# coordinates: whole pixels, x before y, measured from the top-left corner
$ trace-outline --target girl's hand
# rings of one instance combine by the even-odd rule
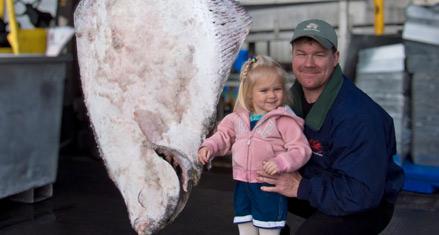
[[[200,162],[204,165],[207,163],[211,156],[211,150],[207,147],[203,147],[198,150],[197,161],[197,163],[201,163]]]
[[[279,168],[275,161],[272,159],[266,162],[263,162],[263,167],[265,172],[270,175],[274,175],[279,173]]]

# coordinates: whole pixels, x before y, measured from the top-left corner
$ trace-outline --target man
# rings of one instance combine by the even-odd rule
[[[260,172],[260,181],[275,185],[271,187],[262,187],[262,191],[277,192],[289,197],[289,211],[305,218],[305,222],[298,228],[297,234],[379,234],[388,224],[392,216],[395,202],[404,182],[404,174],[402,169],[394,163],[393,156],[396,152],[396,147],[393,120],[383,109],[360,90],[343,74],[338,64],[339,54],[337,50],[337,36],[332,26],[322,20],[309,20],[298,24],[291,41],[292,47],[292,66],[296,81],[291,89],[294,99],[293,110],[306,121],[304,132],[313,151],[310,161],[300,170],[291,174],[283,174],[273,177]]]

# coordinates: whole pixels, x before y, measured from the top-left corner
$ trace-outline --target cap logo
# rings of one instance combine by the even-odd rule
[[[310,30],[318,32],[319,32],[321,31],[317,29],[318,27],[318,25],[314,23],[311,23],[307,25],[305,30]]]

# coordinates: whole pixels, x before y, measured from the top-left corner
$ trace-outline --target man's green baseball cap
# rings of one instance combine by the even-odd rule
[[[322,20],[314,19],[304,21],[298,24],[295,30],[292,38],[291,43],[298,38],[303,37],[311,37],[317,41],[323,46],[328,49],[330,49],[334,46],[335,49],[337,49],[337,36],[332,26],[328,23]]]

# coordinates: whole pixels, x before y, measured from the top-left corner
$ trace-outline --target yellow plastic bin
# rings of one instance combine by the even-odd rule
[[[16,37],[12,37],[10,33],[8,36],[8,40],[11,45],[14,54],[23,54],[30,53],[45,54],[46,48],[46,29],[42,28],[37,28],[33,29],[22,29],[18,30]]]
[[[46,49],[47,37],[46,28],[22,29],[19,28],[15,18],[14,4],[12,0],[6,0],[7,12],[8,12],[9,22],[10,31],[7,38],[12,48],[0,48],[0,53],[6,53],[23,54],[30,53],[45,54]],[[0,17],[4,19],[4,9],[0,7]],[[0,4],[4,1],[0,0]]]

